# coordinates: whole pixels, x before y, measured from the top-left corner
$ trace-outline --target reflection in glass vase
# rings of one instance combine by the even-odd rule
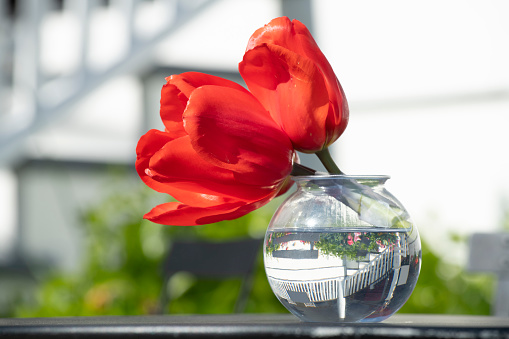
[[[329,199],[323,184],[309,186],[309,180],[303,185],[301,180],[299,190],[284,203],[276,213],[267,231],[264,246],[264,258],[267,277],[276,296],[289,311],[305,321],[346,322],[367,321],[381,321],[394,313],[404,304],[411,294],[417,281],[421,263],[420,240],[416,229],[406,215],[404,222],[397,220],[390,221],[384,220],[385,224],[391,222],[398,227],[377,227],[360,220],[357,213],[338,199]],[[290,211],[289,207],[295,208],[294,201],[309,201],[297,210]],[[380,184],[379,180],[372,180],[368,183],[376,193]],[[316,223],[325,212],[323,220],[336,220],[335,223]],[[336,186],[342,182],[337,180],[328,182]],[[399,209],[405,209],[394,199]],[[385,199],[390,195],[384,191]],[[335,217],[331,216],[331,210],[335,212]],[[409,226],[402,229],[401,225]],[[302,195],[309,195],[303,199]]]

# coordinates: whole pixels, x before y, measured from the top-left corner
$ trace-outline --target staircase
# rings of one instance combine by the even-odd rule
[[[151,56],[160,42],[217,0],[188,1],[184,0],[112,0],[108,1],[90,0],[18,0],[16,1],[0,1],[0,163],[4,164],[23,156],[24,141],[28,136],[67,112],[72,105],[78,102],[103,83],[119,75],[135,74],[151,67]],[[57,29],[75,29],[77,33],[69,47],[75,54],[75,66],[63,74],[54,74],[43,65],[41,53],[47,50],[48,41],[43,39],[43,28],[47,28],[50,21],[70,24]],[[104,17],[105,13],[114,14],[120,21],[114,23],[121,25],[126,34],[123,49],[113,51],[118,52],[115,59],[99,68],[94,66],[90,59],[91,48],[94,44],[94,30],[97,36],[97,26],[100,16]],[[151,10],[164,13],[165,20],[157,20],[163,23],[149,32],[139,25],[139,18]]]

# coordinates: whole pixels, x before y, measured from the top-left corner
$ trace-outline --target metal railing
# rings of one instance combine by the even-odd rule
[[[68,111],[71,106],[78,102],[101,84],[119,75],[134,74],[152,66],[152,54],[160,42],[217,0],[154,0],[150,1],[133,0],[111,1],[85,0],[81,1],[71,0],[56,1],[50,0],[19,0],[14,2],[0,1],[0,162],[7,162],[21,155],[24,138]],[[55,76],[46,70],[41,63],[41,52],[46,46],[47,40],[43,41],[41,31],[43,26],[52,15],[67,15],[74,23],[78,33],[72,47],[77,49],[77,63],[69,74]],[[93,20],[101,10],[116,11],[123,22],[127,39],[127,46],[116,60],[101,70],[94,69],[89,61],[90,47],[93,41],[90,33]],[[166,12],[164,23],[150,34],[141,34],[140,25],[136,24],[141,7],[158,5],[158,10]]]

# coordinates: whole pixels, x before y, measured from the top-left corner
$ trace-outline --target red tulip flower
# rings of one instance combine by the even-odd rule
[[[306,153],[316,153],[328,148],[343,132],[347,126],[349,113],[346,99],[341,86],[332,68],[306,27],[297,20],[290,21],[286,16],[275,19],[255,32],[250,39],[243,60],[239,65],[239,70],[249,89],[253,94],[271,114],[273,118],[289,136],[296,150]]]
[[[238,218],[262,206],[289,188],[294,150],[288,137],[256,98],[240,85],[225,79],[201,73],[185,73],[168,77],[161,93],[161,116],[166,131],[151,130],[141,137],[137,146],[136,169],[142,180],[154,190],[170,195],[179,201],[161,204],[146,214],[145,218],[157,223],[172,225],[197,225]]]

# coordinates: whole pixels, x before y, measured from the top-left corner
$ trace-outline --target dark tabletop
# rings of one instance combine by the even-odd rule
[[[331,324],[327,323],[303,323],[290,314],[225,314],[223,315],[204,315],[118,316],[89,317],[37,318],[8,318],[0,319],[0,338],[50,338],[162,338],[212,338],[216,337],[227,338],[505,338],[509,338],[509,318],[502,318],[478,316],[424,315],[396,315],[380,323]]]

